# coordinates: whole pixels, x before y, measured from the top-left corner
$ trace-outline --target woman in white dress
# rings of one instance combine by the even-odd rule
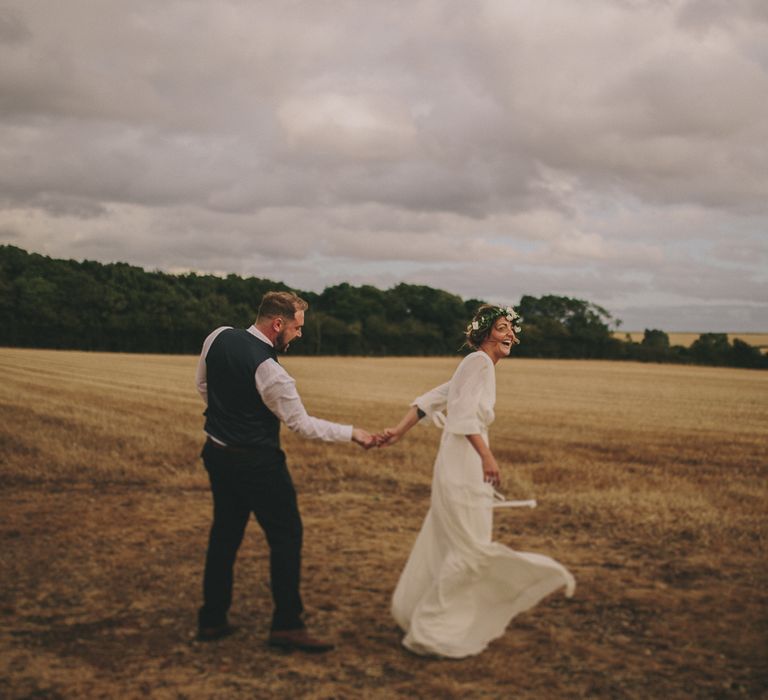
[[[572,595],[575,585],[572,575],[559,562],[539,554],[518,552],[492,540],[492,512],[496,487],[500,482],[499,467],[488,443],[487,431],[494,418],[496,362],[509,355],[512,345],[518,343],[519,319],[514,309],[483,305],[467,328],[467,342],[474,350],[459,365],[450,381],[415,399],[398,426],[385,430],[379,438],[384,445],[396,442],[425,415],[444,429],[434,467],[430,507],[392,598],[392,614],[405,633],[403,645],[417,654],[459,658],[480,653],[492,640],[502,635],[513,617],[537,604],[543,597],[564,586],[567,597]]]

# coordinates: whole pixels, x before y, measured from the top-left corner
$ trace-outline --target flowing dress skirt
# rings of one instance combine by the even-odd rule
[[[564,585],[566,595],[571,596],[575,587],[574,579],[568,570],[550,557],[534,553],[518,552],[492,540],[493,487],[483,482],[481,460],[465,436],[444,431],[434,470],[430,508],[393,595],[392,612],[396,621],[406,634],[403,645],[418,654],[459,658],[480,653],[494,639],[502,635],[513,617],[537,604],[543,598]]]

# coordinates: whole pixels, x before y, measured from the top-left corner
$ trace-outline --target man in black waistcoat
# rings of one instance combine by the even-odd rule
[[[218,328],[205,339],[197,370],[197,388],[207,405],[204,428],[207,438],[201,455],[209,477],[213,499],[213,518],[205,564],[202,605],[198,614],[198,640],[211,641],[233,633],[227,617],[232,597],[234,563],[251,512],[266,534],[270,550],[270,575],[274,609],[268,644],[282,648],[318,652],[330,650],[333,645],[310,636],[302,620],[303,608],[300,593],[302,526],[296,495],[279,439],[280,422],[306,437],[331,441],[353,441],[367,449],[375,444],[375,438],[362,429],[318,419],[308,415],[297,392],[294,381],[277,361],[277,351],[286,351],[290,342],[301,336],[307,302],[291,292],[268,292],[262,299],[256,321],[249,329]]]

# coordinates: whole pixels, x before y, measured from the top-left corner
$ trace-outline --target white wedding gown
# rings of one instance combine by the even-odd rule
[[[567,596],[571,596],[575,586],[573,576],[561,564],[544,555],[516,551],[492,540],[493,486],[484,483],[480,458],[465,436],[480,433],[487,442],[487,430],[494,418],[495,388],[495,371],[493,363],[486,353],[477,350],[464,358],[450,381],[416,399],[413,403],[444,428],[434,468],[430,507],[393,595],[392,614],[406,634],[402,644],[417,654],[459,658],[480,653],[492,640],[502,635],[513,617],[537,604],[543,598],[564,585]],[[447,408],[447,418],[441,412]]]

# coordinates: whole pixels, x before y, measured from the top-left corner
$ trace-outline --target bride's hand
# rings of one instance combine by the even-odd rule
[[[491,453],[483,458],[482,462],[483,476],[484,482],[490,484],[496,488],[500,486],[500,471],[496,460]]]
[[[394,428],[388,428],[377,434],[377,443],[378,447],[390,446],[396,443],[402,436],[402,434],[397,432]]]

